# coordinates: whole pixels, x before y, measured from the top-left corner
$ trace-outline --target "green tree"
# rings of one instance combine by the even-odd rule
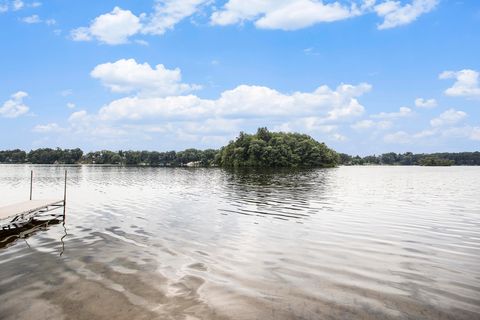
[[[316,141],[308,135],[293,133],[271,132],[266,128],[259,128],[256,134],[251,135],[241,132],[236,140],[231,142],[222,148],[214,160],[218,165],[228,167],[331,167],[337,165],[340,160],[339,155],[324,144]]]

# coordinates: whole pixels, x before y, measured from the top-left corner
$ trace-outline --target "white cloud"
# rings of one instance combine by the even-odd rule
[[[442,72],[439,76],[440,79],[454,79],[456,80],[452,87],[448,88],[444,93],[449,96],[454,96],[472,98],[480,98],[479,72],[469,69],[465,69],[460,71],[446,71]]]
[[[10,11],[18,11],[27,8],[36,8],[42,5],[41,4],[40,2],[25,3],[21,0],[2,0],[4,1],[0,1],[0,13],[4,13]]]
[[[230,25],[242,23],[246,21],[253,21],[256,27],[266,29],[296,30],[312,26],[319,23],[325,23],[343,20],[374,12],[385,20],[379,25],[379,29],[385,29],[407,24],[415,20],[421,15],[430,11],[436,6],[439,0],[415,0],[402,6],[400,1],[385,1],[375,6],[376,0],[355,0],[345,1],[341,0],[327,2],[320,0],[229,0],[220,8],[216,8],[214,0],[156,0],[151,13],[135,15],[130,11],[116,7],[109,13],[103,14],[94,19],[88,27],[79,27],[70,32],[71,38],[76,41],[90,41],[95,39],[110,45],[115,45],[128,43],[130,37],[140,34],[161,35],[185,19],[199,13],[203,8],[208,6],[213,11],[210,17],[211,25]]]
[[[392,133],[385,135],[383,140],[387,143],[404,144],[411,142],[411,138],[409,134],[403,131],[397,131],[399,132]]]
[[[333,133],[335,134],[331,135],[331,138],[334,140],[341,142],[348,140],[346,136],[343,135],[338,133]]]
[[[71,31],[70,35],[73,40],[76,41],[89,41],[93,39],[90,32],[90,29],[86,27],[79,27],[81,28],[77,28]]]
[[[303,132],[314,133],[329,134],[330,138],[334,136],[338,128],[338,125],[330,124],[326,124],[325,118],[314,116],[310,116],[308,117],[304,117],[291,120],[274,126],[273,129],[274,131],[293,132]]]
[[[470,134],[470,139],[473,140],[480,141],[480,127],[476,127],[472,128],[472,130]]]
[[[386,1],[375,6],[375,10],[378,16],[383,17],[384,21],[378,26],[378,29],[388,29],[408,24],[416,20],[420,16],[433,10],[438,4],[439,0],[413,0],[412,2],[402,6],[400,1]]]
[[[12,94],[10,99],[6,101],[0,109],[0,116],[8,118],[15,118],[28,112],[30,108],[24,104],[23,99],[28,96],[27,92],[19,91],[14,94]]]
[[[385,20],[377,27],[381,29],[387,29],[411,23],[424,13],[428,13],[436,7],[438,0],[414,0],[410,3],[402,5],[400,1],[384,1],[375,6],[376,0],[363,0],[359,6],[358,1],[334,1],[328,2],[317,0],[230,0],[219,10],[214,11],[211,17],[211,23],[215,25],[229,25],[241,23],[245,21],[253,21],[258,28],[270,29],[295,30],[311,26],[319,23],[339,21],[374,12]]]
[[[136,43],[143,46],[149,46],[149,43],[147,41],[140,39],[136,39],[135,42]]]
[[[142,33],[158,35],[164,34],[167,30],[171,29],[182,20],[192,15],[197,12],[200,6],[211,1],[205,0],[184,0],[180,1],[176,0],[167,0],[159,1],[157,0],[154,7],[154,12],[148,16],[147,21],[142,30]]]
[[[175,0],[156,0],[152,14],[147,15],[142,13],[138,16],[127,10],[116,7],[111,12],[99,16],[92,21],[89,27],[80,27],[71,31],[71,38],[76,41],[90,41],[95,39],[104,43],[111,45],[115,45],[128,43],[130,37],[141,33],[145,34],[160,35],[171,29],[178,23],[184,19],[196,13],[203,4],[212,2],[209,0],[185,0],[181,1]],[[144,40],[136,40],[136,42],[142,45],[149,44]]]
[[[333,90],[326,86],[322,86],[310,93],[298,92],[291,94],[283,94],[275,90],[266,87],[241,85],[231,90],[224,91],[217,100],[203,99],[193,95],[181,96],[170,96],[163,98],[154,97],[150,98],[128,97],[116,100],[101,108],[99,113],[101,118],[113,120],[126,119],[136,120],[145,118],[186,119],[221,117],[234,118],[269,117],[303,117],[314,116],[320,118],[325,122],[351,118],[361,115],[365,109],[356,98],[371,90],[371,86],[367,84],[361,84],[357,86],[343,84]]]
[[[434,99],[428,99],[418,98],[416,99],[415,100],[415,106],[422,108],[433,108],[437,106],[437,101]]]
[[[68,102],[66,106],[68,107],[66,108],[72,109],[76,107],[76,105],[74,103],[70,102]]]
[[[444,138],[465,138],[476,141],[480,141],[480,127],[474,127],[467,125],[458,127],[449,127],[442,130],[441,133]]]
[[[413,133],[413,138],[417,138],[419,139],[427,137],[429,137],[433,136],[437,134],[437,130],[435,129],[425,129],[427,130],[423,130],[414,134]]]
[[[387,120],[379,121],[375,121],[368,119],[364,120],[362,120],[357,122],[350,126],[354,129],[358,131],[370,129],[379,129],[384,130],[389,128],[392,126],[392,122]]]
[[[104,86],[108,87],[111,91],[121,93],[138,93],[142,96],[152,96],[159,97],[178,94],[194,90],[199,88],[198,86],[181,83],[181,72],[178,68],[171,70],[166,68],[161,64],[157,65],[153,68],[147,63],[139,64],[133,59],[122,59],[112,63],[106,63],[96,66],[91,73],[92,77],[100,80]]]
[[[57,20],[53,19],[42,20],[38,15],[34,14],[35,15],[28,16],[21,19],[19,20],[21,21],[28,24],[35,24],[44,23],[49,26],[55,25]]]
[[[83,27],[72,30],[71,35],[72,39],[76,41],[88,41],[95,39],[107,44],[114,45],[123,44],[128,42],[128,38],[136,34],[140,31],[142,26],[139,18],[130,11],[115,7],[111,12],[99,16],[92,21],[89,27]]]
[[[35,24],[43,22],[37,14],[22,18],[21,21],[28,24]]]
[[[440,116],[431,120],[430,123],[433,127],[438,127],[448,125],[453,125],[459,122],[464,119],[467,115],[466,113],[462,111],[458,111],[454,109],[450,109],[440,114]]]
[[[65,131],[65,129],[60,127],[57,123],[48,123],[50,124],[42,125],[36,125],[33,129],[34,132],[42,133],[46,133],[57,132]]]
[[[72,113],[68,119],[69,122],[75,123],[86,122],[86,121],[91,119],[91,116],[88,115],[87,111],[83,110],[82,110]]]
[[[392,113],[383,112],[370,116],[373,118],[387,119],[391,119],[405,117],[412,115],[412,113],[413,113],[411,109],[407,107],[400,107],[399,111],[397,112],[390,112]]]
[[[21,9],[25,6],[23,2],[24,1],[19,0],[16,0],[12,1],[12,7],[14,11],[17,11]]]
[[[343,5],[338,1],[326,4],[320,1],[310,0],[266,0],[262,1],[254,0],[229,0],[224,6],[222,10],[214,12],[211,17],[212,24],[217,25],[229,25],[244,22],[242,21],[254,20],[256,27],[270,29],[295,30],[311,26],[318,23],[325,22],[330,22],[347,19],[361,14],[361,10],[355,5]]]
[[[64,89],[66,90],[62,90],[60,93],[61,96],[65,97],[69,96],[73,94],[73,90],[71,89]]]
[[[404,131],[399,131],[385,135],[384,140],[386,143],[399,144],[417,143],[423,141],[430,141],[429,144],[438,142],[441,139],[468,139],[476,141],[480,141],[480,127],[474,127],[467,125],[463,126],[437,126],[414,133],[408,133]],[[454,121],[449,124],[454,124],[458,122]]]

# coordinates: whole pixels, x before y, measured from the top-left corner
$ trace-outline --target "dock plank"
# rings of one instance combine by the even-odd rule
[[[31,213],[46,208],[50,206],[61,205],[63,206],[63,200],[41,199],[43,200],[31,200],[13,204],[8,206],[0,207],[0,220],[12,218],[18,215]]]

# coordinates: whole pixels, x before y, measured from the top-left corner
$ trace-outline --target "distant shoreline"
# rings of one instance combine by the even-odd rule
[[[45,165],[84,165],[107,166],[140,167],[219,167],[212,162],[219,150],[210,149],[206,150],[188,149],[180,152],[172,151],[167,152],[145,151],[102,151],[90,152],[84,155],[80,149],[38,149],[27,152],[19,149],[0,151],[0,164],[22,164]],[[336,165],[345,166],[423,166],[418,161],[428,158],[449,160],[451,164],[437,164],[431,162],[430,166],[480,166],[480,151],[473,152],[419,154],[409,153],[397,154],[392,152],[379,155],[361,157],[340,153],[340,162]],[[146,161],[140,161],[135,163],[131,160],[127,163],[125,154],[129,154],[133,159],[155,158],[157,162],[153,164]],[[41,152],[48,155],[48,159],[39,158],[34,161],[29,161],[29,155]]]
[[[416,154],[409,152],[399,154],[393,152],[362,157],[339,153],[305,134],[278,132],[271,132],[266,128],[259,128],[255,134],[247,134],[241,131],[237,138],[220,149],[211,149],[201,150],[192,148],[181,151],[169,151],[165,152],[151,151],[114,151],[106,150],[84,153],[80,148],[72,149],[59,149],[43,148],[32,150],[28,152],[18,149],[0,151],[0,163],[9,164],[77,164],[164,167],[226,167],[291,168],[334,167],[340,165],[389,165],[410,166],[414,165],[427,166],[480,166],[480,151],[473,152]]]

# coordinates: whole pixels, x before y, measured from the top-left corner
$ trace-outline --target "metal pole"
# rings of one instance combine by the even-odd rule
[[[30,191],[30,200],[32,200],[32,196],[33,180],[33,170],[31,170],[31,176]]]
[[[64,201],[63,216],[63,220],[65,224],[66,203],[66,199],[67,185],[67,170],[65,170],[65,174],[64,187]]]
[[[65,170],[65,174],[64,189],[64,205],[66,204],[66,200],[67,184],[67,170]]]

